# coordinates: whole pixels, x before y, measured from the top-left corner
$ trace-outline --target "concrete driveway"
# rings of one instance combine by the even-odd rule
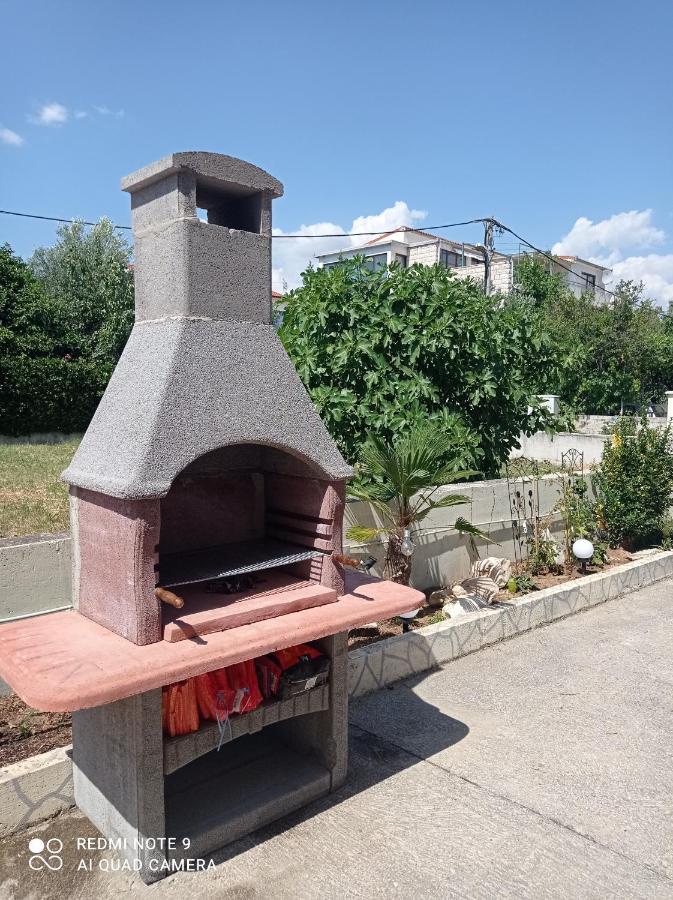
[[[350,779],[339,793],[224,850],[211,873],[178,875],[145,889],[133,875],[96,871],[101,854],[92,853],[94,872],[75,872],[75,837],[97,834],[79,815],[71,814],[0,844],[1,898],[102,898],[127,892],[146,897],[299,898],[387,897],[648,898],[673,896],[673,582],[662,583],[451,663],[445,669],[353,702]],[[65,864],[61,873],[33,873],[27,866],[27,839],[34,835],[59,837],[65,844]]]

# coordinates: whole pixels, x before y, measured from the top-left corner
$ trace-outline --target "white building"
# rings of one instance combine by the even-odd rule
[[[562,265],[555,266],[550,263],[551,270],[561,275],[569,288],[578,296],[587,292],[595,295],[598,300],[604,301],[609,298],[604,281],[606,275],[611,269],[588,261],[578,257],[564,255],[555,257]]]
[[[429,265],[439,264],[453,270],[455,276],[461,278],[471,277],[483,283],[484,275],[483,250],[476,245],[456,242],[405,225],[375,238],[361,245],[317,256],[319,267],[329,268],[336,265],[342,260],[360,256],[365,256],[365,265],[373,271],[393,263],[406,267],[416,264]],[[575,256],[557,256],[558,263],[553,263],[543,256],[539,256],[540,261],[552,272],[561,276],[569,288],[578,296],[587,292],[594,294],[600,302],[609,299],[604,280],[610,269]],[[514,282],[513,273],[516,262],[529,254],[518,254],[511,256],[495,252],[492,262],[492,290],[506,294],[511,292]]]
[[[456,277],[465,278],[470,277],[483,282],[484,274],[483,251],[476,245],[456,242],[407,226],[403,226],[379,236],[361,245],[317,256],[319,267],[330,268],[342,260],[360,256],[365,256],[365,265],[372,270],[382,268],[395,262],[404,268],[415,264],[430,265],[439,264],[453,270]],[[496,252],[492,262],[492,286],[494,291],[509,293],[512,286],[512,259]]]

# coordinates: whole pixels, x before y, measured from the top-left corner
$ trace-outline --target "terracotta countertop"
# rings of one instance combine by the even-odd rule
[[[140,647],[71,610],[0,624],[0,675],[29,706],[43,711],[62,712],[98,706],[279,649],[347,630],[370,622],[383,620],[424,605],[424,594],[414,589],[348,572],[348,592],[336,602],[176,643],[162,641]]]

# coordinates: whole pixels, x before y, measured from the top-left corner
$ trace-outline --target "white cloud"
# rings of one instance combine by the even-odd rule
[[[673,254],[651,254],[642,256],[631,256],[613,264],[610,284],[614,284],[623,279],[638,282],[642,281],[644,285],[644,296],[651,298],[666,306],[673,301]]]
[[[300,274],[311,262],[315,265],[317,255],[362,245],[368,241],[370,237],[344,237],[349,232],[379,232],[392,230],[404,225],[413,225],[425,219],[427,212],[409,208],[406,202],[397,200],[392,206],[376,214],[356,216],[349,230],[330,222],[324,222],[301,226],[289,233],[310,235],[323,234],[335,234],[340,236],[325,238],[290,238],[273,241],[273,264],[272,277],[274,290],[282,291],[286,288],[291,289],[301,284]],[[281,235],[286,233],[279,229],[273,228],[273,235]]]
[[[0,140],[3,144],[15,146],[21,146],[24,142],[24,138],[19,134],[8,128],[0,128]]]
[[[409,208],[406,202],[398,200],[390,207],[377,214],[356,217],[353,222],[351,232],[368,232],[389,231],[404,225],[410,225],[421,222],[426,218],[428,212]],[[355,246],[367,240],[367,238],[352,238],[351,243]]]
[[[625,248],[643,248],[661,244],[665,238],[665,233],[652,224],[652,209],[640,211],[634,210],[627,212],[622,212],[595,223],[585,217],[578,218],[570,231],[551,248],[554,254],[575,255],[586,258],[602,254],[608,257],[619,257]]]
[[[633,251],[659,246],[667,240],[667,234],[652,223],[652,209],[621,212],[595,223],[585,217],[579,217],[568,233],[552,247],[552,252],[561,255],[576,255],[612,269],[612,273],[605,278],[606,285],[611,288],[621,279],[643,282],[645,295],[664,305],[673,300],[673,254],[650,253],[636,256]]]
[[[74,117],[77,119],[83,119],[88,117],[88,113],[85,111],[79,110],[74,112]]]
[[[112,110],[106,106],[94,106],[95,111],[100,115],[106,117],[112,116],[116,118],[123,118],[125,114],[124,110],[122,109],[115,111]]]
[[[64,105],[55,102],[44,105],[40,108],[35,116],[29,117],[29,120],[34,124],[45,126],[55,126],[64,124],[67,120],[69,114],[67,109]]]

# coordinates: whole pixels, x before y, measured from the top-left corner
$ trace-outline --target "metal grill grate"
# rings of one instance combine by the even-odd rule
[[[325,551],[303,548],[295,544],[273,540],[239,542],[195,551],[161,555],[160,559],[158,584],[164,587],[172,587],[203,582],[225,577],[274,568],[324,555]]]

